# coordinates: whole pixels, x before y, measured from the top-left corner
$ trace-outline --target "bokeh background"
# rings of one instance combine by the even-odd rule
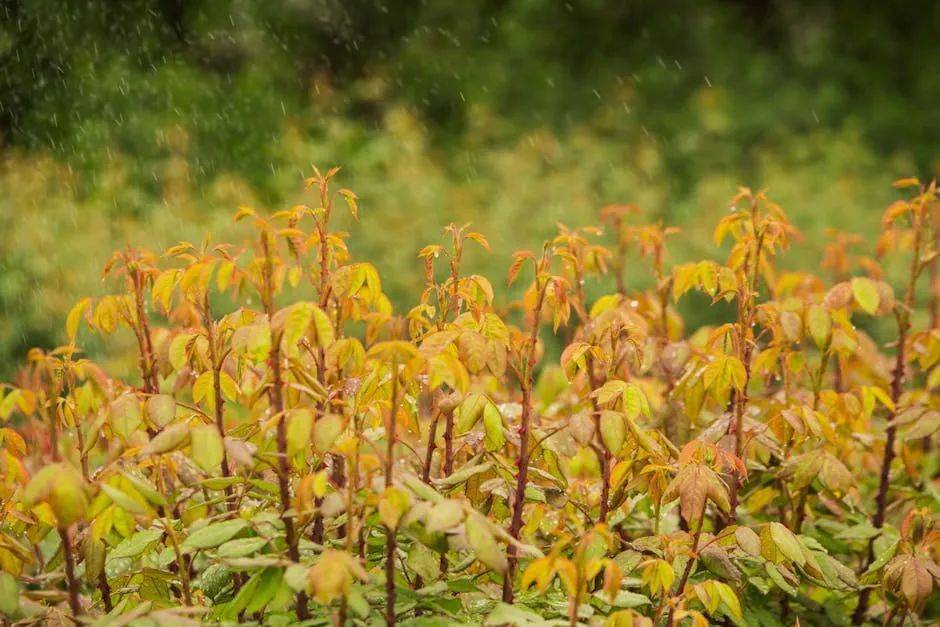
[[[353,254],[380,267],[387,290],[402,309],[416,301],[421,283],[420,246],[439,239],[446,223],[472,221],[493,243],[492,254],[472,254],[468,268],[502,280],[513,248],[538,246],[560,220],[572,226],[593,223],[602,204],[627,201],[684,230],[671,249],[674,260],[715,256],[709,233],[739,184],[769,188],[807,237],[785,260],[794,267],[818,268],[828,227],[876,236],[881,209],[896,196],[889,182],[902,176],[934,177],[940,168],[940,2],[506,0],[286,0],[274,2],[239,0],[3,0],[0,4],[0,375],[9,374],[30,345],[50,346],[62,340],[64,315],[78,297],[103,291],[100,269],[112,249],[128,243],[160,249],[181,239],[236,236],[230,215],[238,203],[274,209],[305,200],[300,184],[313,165],[343,165],[341,182],[361,196],[361,222],[348,224]],[[646,271],[638,262],[628,281],[645,281]],[[709,315],[700,306],[689,313],[694,324]]]

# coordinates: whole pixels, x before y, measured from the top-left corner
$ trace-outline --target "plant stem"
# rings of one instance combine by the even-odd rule
[[[62,548],[65,560],[65,573],[68,587],[69,599],[69,603],[73,618],[78,618],[82,613],[79,597],[79,583],[75,575],[75,558],[73,552],[73,547],[71,542],[70,533],[68,528],[60,527],[59,532],[62,543]]]
[[[157,369],[150,326],[144,302],[144,277],[139,267],[135,263],[132,268],[128,269],[132,279],[135,305],[138,327],[138,337],[140,353],[140,368],[144,386],[144,391],[150,394],[156,394],[159,390],[157,375]]]
[[[691,551],[692,555],[686,564],[684,571],[675,590],[676,594],[682,594],[690,576],[698,557],[697,553],[703,526],[704,518],[704,512],[699,519],[697,527],[693,537],[693,542]],[[668,616],[667,625],[671,627],[674,623],[674,607],[671,607]]]
[[[581,601],[581,591],[583,584],[584,586],[582,569],[577,566],[576,589],[572,599],[569,600],[569,627],[575,627],[578,623],[578,617]]]
[[[215,330],[215,322],[212,317],[208,295],[204,301],[203,313],[204,323],[206,328],[208,348],[213,377],[214,415],[216,427],[220,437],[223,441],[226,436],[224,421],[224,401],[221,390],[221,374],[222,364],[217,357]],[[223,477],[232,477],[225,448],[223,447],[221,469]],[[227,485],[224,490],[229,511],[233,511],[234,505],[232,498],[232,487]]]
[[[880,473],[879,487],[876,498],[876,511],[872,518],[872,526],[880,530],[884,524],[887,507],[888,492],[890,485],[890,472],[895,453],[897,407],[903,390],[905,372],[907,335],[911,328],[910,313],[914,305],[916,285],[919,269],[923,231],[923,220],[915,210],[913,220],[914,240],[913,253],[903,306],[895,307],[898,335],[895,364],[892,376],[890,392],[892,403],[895,408],[889,413],[885,444]],[[853,625],[860,625],[864,620],[870,600],[871,588],[865,588],[860,593],[858,603],[852,617]],[[868,569],[874,559],[874,537],[869,540],[867,557],[864,570]]]
[[[590,390],[589,394],[595,426],[595,431],[600,439],[601,457],[601,476],[602,484],[598,522],[606,525],[610,506],[610,479],[612,454],[600,434],[601,410],[593,393],[600,387],[594,371],[594,359],[589,355],[586,361]]]
[[[445,412],[444,452],[444,456],[441,474],[443,478],[447,478],[452,474],[454,461],[453,434],[454,422],[453,410],[452,409]],[[441,556],[439,564],[441,573],[447,572],[448,562],[446,551]]]
[[[739,290],[738,297],[739,306],[738,311],[737,355],[745,370],[745,378],[740,392],[733,391],[733,401],[734,421],[729,424],[729,432],[732,428],[734,433],[735,455],[744,462],[744,440],[743,435],[745,415],[748,403],[748,388],[751,377],[751,358],[753,345],[749,339],[750,330],[753,324],[759,276],[760,261],[764,238],[764,232],[762,228],[757,235],[751,265],[745,260],[744,273],[745,285]],[[734,480],[730,486],[730,519],[736,521],[739,490],[743,482],[743,477],[736,471]],[[757,205],[752,203],[751,218],[753,228],[757,231]]]
[[[519,431],[520,447],[517,463],[516,483],[514,496],[510,535],[518,542],[521,530],[529,461],[528,433],[532,410],[531,394],[532,378],[532,371],[535,365],[535,351],[538,339],[539,325],[547,284],[539,287],[536,305],[533,311],[533,318],[520,384],[522,395],[522,411]],[[503,602],[512,604],[514,600],[513,579],[518,559],[516,544],[510,544],[507,549],[508,566],[503,580],[502,598]]]
[[[438,425],[442,412],[439,410],[435,410],[429,427],[428,442],[424,464],[422,470],[422,480],[426,483],[430,483],[430,474],[434,451],[437,449],[435,443]]]
[[[165,518],[160,518],[161,522],[171,543],[175,556],[182,587],[185,606],[191,606],[192,604],[190,585],[190,577],[189,568],[184,557],[181,552],[176,534],[170,522]]]
[[[594,394],[600,386],[594,366],[595,362],[592,354],[588,351],[585,362],[589,386],[589,397],[592,409],[596,436],[599,441],[602,486],[601,486],[600,509],[598,519],[599,523],[606,524],[609,511],[610,477],[612,453],[608,448],[601,434],[601,411]],[[586,300],[580,266],[576,264],[574,272],[574,283],[579,306],[575,308],[579,315],[585,335],[590,335],[591,321],[587,313]]]
[[[102,599],[106,612],[110,613],[113,609],[113,605],[111,597],[111,589],[104,569],[102,569],[101,573],[99,573],[97,584],[102,597]]]
[[[392,395],[388,423],[386,462],[385,471],[385,488],[391,487],[394,477],[394,447],[396,438],[397,412],[399,400],[399,370],[397,361],[394,361],[392,369]],[[394,564],[397,547],[397,537],[394,529],[386,527],[386,550],[385,571],[386,581],[385,585],[386,591],[386,624],[393,627],[396,623],[395,608],[396,592],[394,579],[395,571]]]
[[[281,504],[281,518],[285,528],[285,536],[289,558],[294,562],[299,562],[299,552],[293,519],[288,514],[290,507],[289,468],[287,452],[287,440],[284,407],[283,391],[284,383],[281,369],[280,336],[271,328],[271,347],[270,364],[272,375],[272,382],[269,392],[269,402],[274,414],[277,418],[276,439],[278,454],[278,485]],[[263,294],[264,305],[269,322],[274,318],[274,273],[273,260],[270,243],[270,234],[266,231],[262,231],[261,241],[264,254],[264,285]],[[306,620],[309,616],[307,605],[307,595],[303,590],[296,594],[297,615],[299,619]]]

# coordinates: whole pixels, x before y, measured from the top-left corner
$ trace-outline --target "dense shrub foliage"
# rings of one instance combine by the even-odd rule
[[[820,275],[780,270],[775,262],[799,232],[764,193],[741,189],[714,231],[715,244],[730,247],[724,259],[669,266],[667,247],[681,240],[675,228],[642,224],[629,204],[604,207],[602,229],[565,227],[538,252],[519,251],[509,270],[509,282],[528,285],[520,301],[502,304],[490,279],[460,270],[467,247],[489,248],[482,234],[451,224],[442,242],[421,249],[425,288],[410,311],[394,313],[375,266],[352,259],[343,233],[330,226],[335,211],[359,212],[355,193],[334,187],[335,169],[306,180],[320,203],[267,214],[240,207],[243,243],[177,243],[161,254],[129,248],[115,253],[103,272],[114,294],[78,302],[65,321],[69,344],[50,351],[33,350],[15,383],[3,388],[0,411],[0,615],[23,623],[172,625],[214,621],[277,624],[559,624],[662,625],[897,624],[935,620],[940,534],[937,524],[936,386],[940,384],[938,302],[916,303],[919,281],[936,296],[936,186],[908,178],[895,183],[901,197],[884,212],[883,233],[872,256],[854,253],[852,238],[832,237]],[[138,378],[124,382],[83,356],[79,346],[93,334],[130,336],[137,346]],[[674,304],[682,298],[696,298],[728,316],[717,326],[686,330]],[[884,349],[857,325],[888,318],[896,336]],[[883,279],[882,260],[900,258],[910,271],[897,291]],[[545,356],[544,342],[553,334],[566,344],[558,364]],[[653,287],[634,293],[623,277],[650,273]],[[588,302],[588,283],[609,287],[610,293]]]
[[[383,290],[398,310],[407,310],[422,286],[413,269],[413,251],[437,238],[445,223],[472,221],[490,240],[492,254],[469,254],[463,270],[501,278],[508,254],[551,237],[555,222],[589,224],[602,204],[624,198],[685,232],[671,262],[699,260],[707,255],[710,215],[739,180],[770,189],[807,238],[787,256],[787,267],[814,269],[827,227],[875,236],[877,209],[890,203],[892,175],[914,171],[929,179],[940,173],[936,147],[940,126],[940,74],[928,60],[940,59],[940,3],[929,0],[856,4],[817,0],[672,0],[669,12],[645,0],[503,0],[487,2],[296,0],[275,3],[222,0],[6,0],[0,4],[0,377],[7,381],[28,348],[65,343],[61,322],[76,299],[104,294],[98,274],[110,251],[129,242],[199,240],[207,230],[220,240],[234,241],[229,209],[237,204],[279,208],[308,201],[298,193],[298,169],[309,163],[344,163],[344,183],[365,199],[382,199],[355,229],[345,215],[333,227],[355,232],[355,253],[382,269]],[[84,353],[123,377],[131,372],[123,335],[107,343],[83,338]],[[689,327],[714,322],[713,309],[689,307],[687,300],[678,306]],[[390,232],[401,246],[384,245]]]

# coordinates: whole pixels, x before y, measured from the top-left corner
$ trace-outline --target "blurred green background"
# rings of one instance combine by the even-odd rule
[[[305,199],[300,184],[313,165],[343,165],[341,183],[361,196],[361,223],[348,223],[353,255],[375,262],[400,309],[417,301],[422,267],[415,254],[451,221],[471,221],[491,239],[493,253],[470,255],[468,269],[486,273],[501,285],[512,249],[538,246],[560,220],[574,226],[595,222],[598,208],[609,202],[632,202],[684,231],[672,244],[673,261],[714,255],[709,234],[739,184],[769,188],[807,237],[785,260],[795,267],[817,268],[828,226],[875,236],[881,209],[896,196],[889,182],[904,175],[934,176],[940,168],[940,2],[693,1],[513,0],[472,1],[210,0],[127,1],[3,0],[0,14],[0,375],[9,374],[29,346],[61,342],[65,312],[78,297],[103,291],[99,270],[112,249],[128,243],[160,249],[178,240],[237,236],[230,217],[237,203],[275,209]],[[627,280],[645,281],[646,268],[638,262]]]

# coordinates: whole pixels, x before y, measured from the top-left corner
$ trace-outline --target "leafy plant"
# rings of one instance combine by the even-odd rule
[[[65,322],[69,344],[47,352],[36,348],[0,399],[0,613],[13,622],[183,625],[195,622],[258,622],[266,624],[459,624],[754,625],[930,622],[940,608],[933,590],[940,575],[936,482],[940,341],[935,298],[919,309],[916,286],[926,270],[935,290],[937,185],[906,178],[895,185],[910,194],[888,207],[875,256],[854,256],[857,239],[837,236],[826,252],[831,279],[781,268],[777,259],[799,232],[766,193],[741,189],[714,231],[716,246],[732,241],[726,259],[667,266],[672,228],[635,223],[635,208],[616,204],[601,211],[616,241],[606,247],[601,229],[560,227],[539,253],[518,251],[509,269],[509,283],[526,278],[521,300],[502,307],[490,280],[461,270],[466,245],[490,248],[485,236],[457,224],[445,228],[446,243],[423,248],[424,288],[417,304],[403,315],[394,312],[375,266],[352,260],[344,233],[331,229],[337,202],[358,217],[358,196],[335,186],[336,168],[306,180],[316,202],[265,215],[245,206],[235,215],[250,231],[243,244],[178,242],[161,254],[129,249],[116,253],[104,270],[116,293],[77,302]],[[102,336],[130,332],[137,344],[138,381],[122,381],[81,354],[84,328]],[[731,314],[724,324],[686,331],[674,302],[695,297]],[[908,281],[901,299],[883,278],[881,259],[909,256]],[[883,350],[864,330],[870,318],[894,317],[897,339]],[[622,277],[649,265],[654,283],[647,291],[631,292]],[[614,290],[589,302],[585,285],[614,273]],[[566,344],[557,364],[546,354],[544,340],[551,333]]]

